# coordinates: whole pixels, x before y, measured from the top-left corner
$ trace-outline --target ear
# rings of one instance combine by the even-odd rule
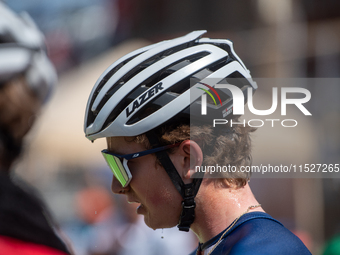
[[[191,140],[186,140],[181,143],[181,144],[175,153],[176,154],[174,159],[173,162],[177,170],[183,179],[184,183],[187,183],[185,184],[192,182],[191,177],[196,171],[195,172],[196,167],[200,167],[203,161],[203,154],[201,149],[199,145],[195,142]]]

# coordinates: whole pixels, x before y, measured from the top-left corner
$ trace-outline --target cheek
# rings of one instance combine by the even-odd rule
[[[165,185],[157,185],[157,189],[153,190],[151,188],[147,190],[147,203],[153,206],[158,207],[168,206],[174,203],[174,195],[172,191],[167,188],[165,188]]]
[[[178,198],[177,195],[179,195],[178,191],[175,188],[169,177],[162,166],[156,163],[149,167],[150,171],[148,173],[150,182],[146,185],[147,189],[147,198],[148,202],[155,206],[173,206],[176,202]]]
[[[132,189],[147,207],[157,209],[162,208],[172,210],[180,206],[182,199],[179,193],[176,189],[163,167],[156,163],[156,158],[151,156],[146,158],[141,162],[136,162],[130,165],[129,166],[133,177],[130,186]]]

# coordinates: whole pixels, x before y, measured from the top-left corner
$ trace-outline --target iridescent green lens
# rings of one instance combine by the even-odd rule
[[[121,161],[118,157],[102,152],[102,154],[104,157],[107,163],[108,164],[117,180],[120,182],[123,187],[126,187],[129,181],[129,178]]]

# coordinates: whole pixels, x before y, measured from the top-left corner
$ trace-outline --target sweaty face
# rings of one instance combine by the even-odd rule
[[[181,210],[181,204],[182,198],[176,189],[162,166],[157,163],[155,154],[148,155],[133,159],[128,161],[128,166],[132,175],[132,179],[130,183],[127,187],[123,188],[116,178],[113,176],[112,185],[112,191],[117,194],[125,194],[129,203],[138,203],[141,205],[137,207],[137,213],[143,215],[145,223],[151,228],[155,229],[160,228],[167,228],[175,226],[178,222]],[[113,153],[120,154],[128,154],[146,150],[143,145],[128,140],[123,137],[112,137],[107,139],[108,146],[108,150]]]

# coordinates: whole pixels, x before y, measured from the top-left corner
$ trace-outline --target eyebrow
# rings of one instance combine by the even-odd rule
[[[106,139],[107,141],[107,148],[106,150],[111,153],[116,154],[124,155],[125,154],[120,151],[118,150],[119,151],[114,150],[118,148],[111,148],[112,146],[110,145],[116,144],[120,144],[117,142],[113,142],[111,138],[112,137]]]
[[[121,153],[123,152],[113,150],[109,148],[107,148],[106,151],[108,151],[110,153],[120,155],[127,155],[132,153],[130,153],[126,154],[128,153]]]
[[[119,149],[120,148],[116,148],[114,149],[109,147],[111,146],[107,146],[107,147],[106,151],[113,154],[122,155],[132,155],[136,153],[140,152],[140,151],[125,153],[124,154],[121,150],[120,152]],[[117,149],[118,149],[118,150],[114,150]]]

